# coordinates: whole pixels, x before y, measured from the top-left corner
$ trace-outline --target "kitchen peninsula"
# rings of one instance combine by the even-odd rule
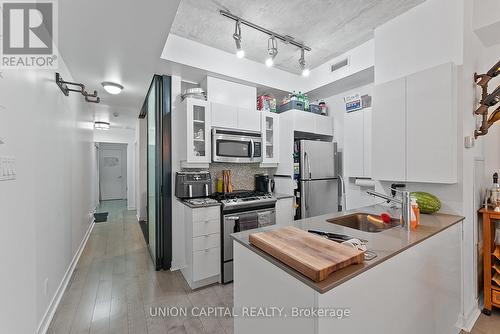
[[[325,215],[293,222],[292,225],[303,230],[317,230],[349,235],[367,240],[368,249],[378,254],[375,259],[347,267],[331,274],[323,281],[315,282],[250,244],[249,234],[276,228],[271,227],[234,234],[234,302],[235,310],[251,307],[267,308],[284,306],[283,317],[236,317],[234,321],[235,333],[275,332],[280,333],[357,333],[372,332],[375,327],[378,333],[460,333],[456,325],[460,313],[461,265],[460,249],[463,217],[443,214],[423,215],[418,229],[409,233],[399,226],[376,233],[364,232],[328,222],[332,218],[342,217],[358,213],[380,214],[384,210],[384,206],[371,206],[355,210]],[[324,316],[318,315],[310,310],[322,312]],[[282,321],[286,314],[287,321]]]

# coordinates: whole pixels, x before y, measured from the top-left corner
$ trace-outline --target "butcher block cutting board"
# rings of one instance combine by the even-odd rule
[[[251,244],[267,253],[316,282],[324,280],[333,272],[353,264],[363,263],[364,259],[364,252],[355,249],[324,238],[294,227],[285,227],[267,231],[249,234],[249,240]]]

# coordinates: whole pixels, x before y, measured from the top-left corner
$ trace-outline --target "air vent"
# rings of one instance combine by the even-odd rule
[[[344,67],[349,65],[349,58],[345,58],[340,61],[332,65],[331,66],[331,72],[334,72]]]

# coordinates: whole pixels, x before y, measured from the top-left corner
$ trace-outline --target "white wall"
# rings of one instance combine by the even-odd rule
[[[337,81],[374,66],[374,40],[372,39],[342,54],[327,61],[323,64],[318,66],[311,70],[310,76],[307,78],[301,78],[303,82],[303,87],[302,91],[311,91],[335,81]],[[331,73],[331,67],[330,66],[348,57],[349,65]]]
[[[97,143],[101,142],[106,143],[122,143],[127,144],[127,209],[132,210],[136,209],[136,192],[135,188],[136,184],[136,179],[135,170],[136,166],[135,161],[136,151],[135,147],[136,139],[135,129],[123,128],[114,128],[112,127],[108,130],[94,130],[94,141]]]
[[[182,107],[181,94],[181,78],[177,76],[172,76],[172,117],[171,121],[172,127],[172,183],[173,187],[172,192],[174,192],[175,186],[175,173],[181,170],[180,165],[181,160],[184,155],[180,150],[185,149],[186,145],[179,142],[185,141],[185,135],[182,128],[179,124],[183,124],[182,117],[185,117],[185,111]],[[186,265],[185,241],[184,206],[175,196],[172,196],[172,259],[171,270],[183,269]]]
[[[452,61],[458,64],[462,64],[463,41],[462,37],[463,15],[462,0],[428,0],[375,29],[375,83],[379,84],[388,81],[441,64]]]
[[[3,270],[0,280],[0,333],[32,334],[36,332],[44,317],[70,264],[91,224],[91,215],[97,203],[94,187],[95,169],[95,148],[93,142],[93,106],[85,102],[81,95],[71,93],[69,97],[64,96],[55,83],[53,71],[3,70],[0,80],[0,136],[6,143],[0,145],[0,155],[14,156],[17,160],[17,180],[0,182],[0,260]],[[73,80],[60,57],[58,70],[66,80]],[[48,282],[47,294],[44,293],[44,283],[47,278]]]

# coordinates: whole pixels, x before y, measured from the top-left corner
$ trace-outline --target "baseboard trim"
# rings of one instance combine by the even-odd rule
[[[457,326],[458,327],[467,332],[470,332],[479,317],[481,313],[481,312],[478,306],[478,301],[476,301],[463,316],[460,316]]]
[[[77,251],[73,258],[60,283],[53,298],[52,299],[37,329],[36,334],[46,334],[49,326],[61,301],[63,295],[67,287],[87,242],[93,229],[95,224],[94,219],[92,221],[84,237],[81,242]]]

